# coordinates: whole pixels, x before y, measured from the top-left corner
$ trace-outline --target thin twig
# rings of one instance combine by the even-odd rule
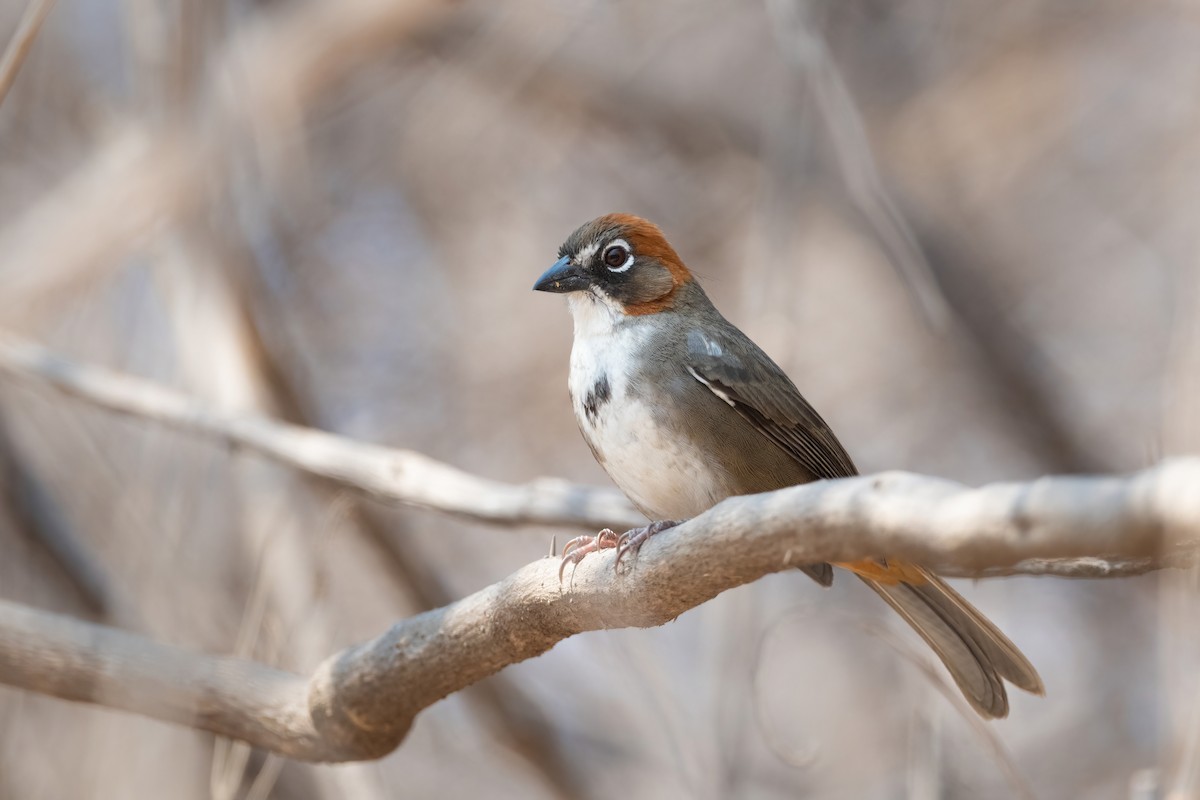
[[[953,321],[950,309],[911,228],[887,190],[880,174],[867,132],[867,127],[849,89],[813,20],[814,4],[798,0],[768,0],[766,6],[773,23],[771,29],[784,56],[809,86],[826,129],[847,194],[865,220],[899,275],[918,309],[933,330],[946,334]]]
[[[540,479],[521,486],[476,477],[412,451],[391,449],[259,416],[213,409],[183,394],[154,383],[63,358],[31,342],[0,333],[0,372],[24,379],[32,379],[111,411],[150,420],[248,449],[292,467],[360,490],[383,499],[497,523],[528,523],[629,528],[645,522],[616,491],[576,486],[560,480]]]
[[[13,84],[44,22],[54,5],[54,0],[30,0],[20,21],[0,61],[0,104],[2,104]]]
[[[1095,438],[1084,432],[1072,417],[1073,407],[1062,400],[1063,386],[1070,384],[1048,357],[1044,345],[1014,322],[1008,308],[1012,305],[994,286],[987,275],[1003,274],[1007,268],[946,226],[918,225],[919,239],[935,280],[954,317],[960,347],[969,349],[970,360],[985,389],[1006,412],[1029,449],[1038,456],[1045,472],[1104,472],[1110,468],[1097,449]],[[909,216],[921,218],[914,209]]]
[[[150,120],[134,121],[102,145],[70,177],[0,229],[0,250],[6,254],[0,272],[5,291],[0,298],[0,311],[9,316],[96,282],[126,262],[124,258],[158,222],[180,218],[203,202],[229,169],[231,156],[250,154],[265,162],[271,161],[272,143],[286,141],[304,115],[298,112],[371,59],[394,52],[394,47],[454,10],[454,2],[374,0],[343,0],[337,3],[312,2],[284,4],[239,27],[215,59],[196,106],[166,126]],[[63,237],[62,230],[73,230],[76,235]]]
[[[317,475],[380,498],[499,524],[528,523],[574,525],[586,528],[631,528],[644,521],[616,492],[574,485],[555,479],[541,479],[519,486],[474,476],[412,451],[395,450],[263,417],[215,410],[185,395],[149,381],[68,360],[26,340],[0,333],[0,373],[38,382],[111,411],[150,420],[252,450],[298,470]],[[1084,578],[1131,576],[1167,567],[1188,567],[1198,559],[1191,538],[1170,543],[1168,549],[1151,557],[1116,558],[1091,555],[1072,560],[1032,558],[1015,565],[973,567],[927,559],[940,573],[952,577],[995,577],[1018,574]]]
[[[120,600],[112,578],[90,547],[73,532],[49,489],[21,458],[9,433],[7,416],[0,412],[0,498],[7,507],[18,529],[44,550],[68,579],[84,607],[95,616],[112,622],[128,604]]]
[[[990,578],[1020,575],[1029,576],[1050,576],[1062,578],[1092,579],[1126,577],[1133,577],[1164,569],[1186,569],[1200,563],[1200,538],[1174,546],[1156,557],[1134,558],[1115,558],[1083,557],[1071,559],[1030,559],[1021,561],[1011,566],[966,570],[950,565],[933,568],[938,574],[948,577],[977,578]]]
[[[515,678],[499,673],[466,689],[463,697],[488,728],[493,728],[496,740],[519,756],[544,779],[546,785],[558,798],[578,797],[581,789],[577,767],[564,750],[561,735],[543,709]],[[239,271],[230,270],[244,317],[251,322],[246,336],[265,379],[263,388],[292,423],[312,426],[319,418],[320,397],[310,383],[299,379],[295,373],[296,354],[274,289],[264,281],[258,268],[246,263]],[[419,542],[396,528],[395,520],[384,520],[380,509],[371,507],[360,497],[341,491],[331,500],[336,487],[316,481],[317,502],[329,502],[345,511],[345,524],[361,533],[375,548],[392,580],[424,611],[451,603],[455,596],[436,569],[432,569],[427,556],[421,552]],[[286,252],[286,244],[280,236],[279,248],[264,248],[272,252]]]

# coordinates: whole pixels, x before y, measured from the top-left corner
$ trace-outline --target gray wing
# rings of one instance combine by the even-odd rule
[[[846,477],[857,474],[856,467],[827,424],[805,399],[784,372],[756,345],[737,329],[731,327],[721,336],[712,336],[700,331],[690,331],[687,342],[688,369],[694,377],[732,407],[761,433],[793,458],[816,479]],[[831,565],[825,563],[802,566],[802,570],[821,585],[831,586],[833,578]]]
[[[731,327],[715,335],[695,330],[689,333],[687,342],[688,368],[692,375],[732,407],[766,437],[786,452],[816,479],[847,477],[858,474],[855,465],[828,425],[804,398],[784,372],[756,345],[737,329]]]

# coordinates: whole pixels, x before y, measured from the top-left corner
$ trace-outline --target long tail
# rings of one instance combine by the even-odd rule
[[[1009,706],[1003,678],[1025,691],[1040,695],[1045,693],[1041,678],[1030,662],[1000,630],[947,584],[923,568],[901,563],[856,562],[837,564],[856,573],[913,627],[938,655],[971,705],[984,717],[999,718],[1007,716]]]

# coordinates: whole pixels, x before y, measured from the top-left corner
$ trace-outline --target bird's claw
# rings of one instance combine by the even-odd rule
[[[568,563],[576,566],[590,553],[606,549],[617,548],[615,570],[619,572],[622,561],[627,554],[635,555],[643,544],[652,536],[680,524],[683,520],[662,520],[643,527],[632,529],[618,536],[610,529],[604,529],[594,536],[583,535],[570,540],[564,545],[559,570],[560,585],[563,581],[565,569]]]
[[[568,563],[576,565],[589,554],[596,551],[616,547],[620,539],[611,529],[605,529],[594,535],[583,535],[570,540],[564,546],[559,571],[560,585],[563,581],[565,568]]]
[[[682,520],[661,520],[640,528],[630,530],[619,536],[616,543],[617,551],[614,568],[619,573],[622,561],[627,554],[636,555],[640,548],[651,536],[681,524]]]

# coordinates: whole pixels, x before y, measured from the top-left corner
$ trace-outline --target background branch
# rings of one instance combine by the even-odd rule
[[[123,264],[121,258],[139,243],[156,223],[181,217],[201,204],[210,188],[207,181],[227,168],[232,155],[249,151],[269,160],[264,142],[286,141],[302,118],[301,110],[350,74],[438,20],[453,7],[452,3],[351,0],[336,4],[302,3],[277,13],[267,14],[240,28],[217,57],[196,108],[177,125],[160,126],[149,120],[130,123],[96,150],[89,159],[42,200],[0,229],[0,242],[9,258],[0,270],[8,290],[0,301],[0,311],[12,315],[61,293],[64,288],[91,284]],[[11,79],[51,3],[33,3],[1,66],[0,79]],[[61,237],[61,230],[87,231],[87,236]],[[36,271],[9,265],[37,263]]]
[[[617,492],[546,478],[518,486],[475,476],[412,451],[388,448],[265,417],[218,410],[184,394],[146,380],[70,360],[26,340],[0,332],[0,373],[38,382],[116,413],[144,418],[191,433],[217,438],[231,445],[245,447],[292,468],[325,478],[383,499],[498,524],[539,523],[623,529],[643,524],[644,520]],[[1183,568],[1195,564],[1196,552],[1187,544],[1148,557],[1104,558],[1094,551],[1075,559],[1024,556],[1004,565],[965,566],[956,559],[943,564],[927,557],[940,573],[950,577],[997,577],[1021,574],[1082,578],[1133,576],[1168,567]]]
[[[617,491],[575,486],[559,479],[541,479],[520,486],[474,476],[415,452],[387,448],[259,416],[215,409],[159,384],[65,359],[31,342],[0,333],[0,372],[39,382],[112,411],[157,422],[248,449],[299,470],[327,478],[387,500],[428,508],[490,522],[555,524],[623,528],[644,524],[644,520]]]
[[[16,453],[16,445],[9,433],[9,418],[0,408],[0,502],[22,533],[38,544],[68,579],[81,602],[93,614],[112,623],[125,603],[112,579],[86,543],[73,533],[48,488]]]
[[[33,44],[42,25],[54,4],[54,0],[29,0],[18,26],[0,59],[0,104],[4,100]]]
[[[326,660],[308,680],[243,660],[197,655],[130,634],[8,604],[0,604],[0,681],[32,691],[129,710],[227,735],[297,759],[331,761],[381,757],[400,744],[421,709],[511,664],[539,655],[567,637],[588,630],[659,625],[733,587],[798,564],[881,556],[948,565],[979,574],[1029,559],[1115,557],[1121,559],[1154,559],[1168,546],[1195,546],[1200,532],[1200,458],[1174,460],[1125,478],[1054,477],[1023,484],[996,484],[972,490],[944,480],[899,472],[803,485],[768,494],[731,498],[696,518],[649,541],[625,575],[613,572],[613,554],[585,559],[566,587],[558,582],[556,559],[541,559],[459,602],[406,619],[372,641],[348,648]]]

